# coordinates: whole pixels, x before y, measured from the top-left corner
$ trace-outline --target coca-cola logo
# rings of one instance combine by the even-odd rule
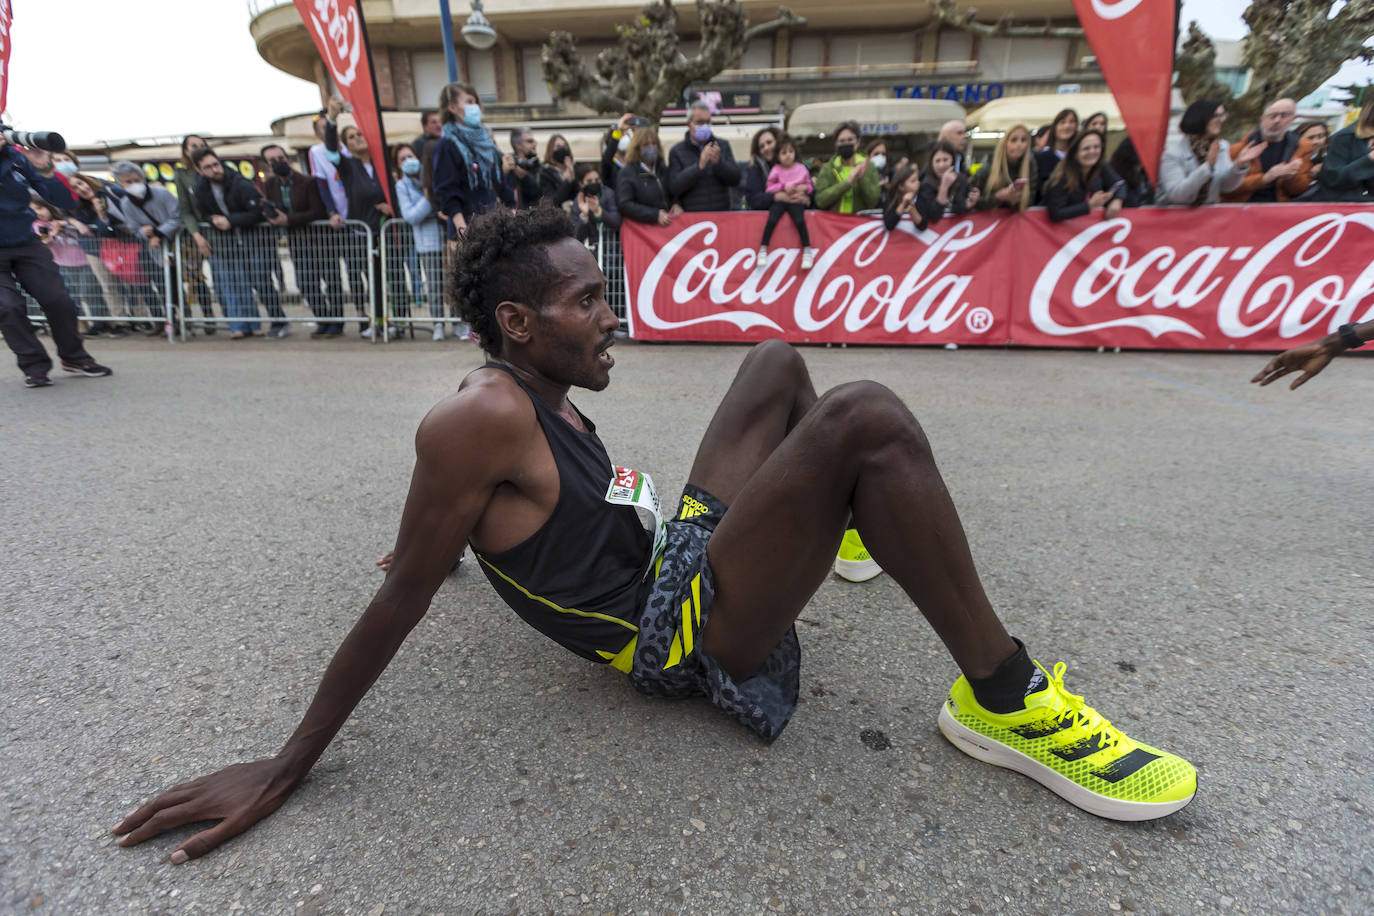
[[[356,6],[354,0],[344,0],[347,9],[340,9],[340,0],[313,0],[313,8],[309,14],[310,25],[316,36],[316,42],[336,84],[342,89],[350,87],[356,77],[363,43]]]
[[[969,221],[958,222],[942,234],[924,232],[919,252],[885,256],[891,236],[879,220],[864,220],[852,226],[820,251],[810,271],[798,271],[799,250],[776,250],[764,269],[757,268],[754,246],[738,243],[732,251],[715,244],[721,229],[713,218],[685,226],[657,250],[635,289],[636,321],[649,328],[664,331],[714,323],[728,323],[743,332],[759,327],[782,332],[781,320],[807,335],[840,330],[851,333],[876,325],[887,333],[941,333],[959,321],[970,307],[966,295],[973,275],[946,271],[956,257],[981,243],[1000,226],[996,220],[980,228]],[[991,330],[992,312],[984,308],[967,326]],[[768,308],[791,299],[791,315],[785,317]],[[673,319],[660,314],[660,308],[672,310]]]
[[[1126,16],[1140,6],[1142,0],[1092,0],[1092,9],[1100,17],[1105,20],[1114,20]]]
[[[1172,332],[1203,340],[1211,324],[1229,339],[1244,339],[1270,327],[1283,339],[1303,335],[1318,327],[1332,327],[1352,320],[1362,301],[1374,294],[1374,261],[1364,254],[1358,275],[1350,282],[1339,273],[1320,274],[1322,260],[1335,253],[1374,252],[1374,213],[1333,211],[1288,225],[1259,247],[1204,245],[1180,249],[1166,243],[1148,249],[1127,244],[1134,226],[1125,217],[1094,223],[1067,241],[1043,266],[1031,291],[1028,307],[1033,326],[1045,335],[1068,336],[1116,328],[1139,328],[1157,339]],[[1194,309],[1207,302],[1216,302],[1215,309]],[[1076,275],[1069,268],[1082,264]]]

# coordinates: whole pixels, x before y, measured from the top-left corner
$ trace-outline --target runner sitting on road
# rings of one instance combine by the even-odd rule
[[[1196,792],[1196,771],[1186,760],[1131,740],[1063,686],[1063,662],[1046,672],[1003,628],[981,586],[961,525],[920,425],[892,391],[873,382],[853,382],[817,397],[801,356],[779,340],[760,344],[749,353],[704,435],[674,520],[645,531],[634,506],[657,518],[651,482],[638,471],[613,467],[592,423],[567,400],[570,387],[602,390],[609,384],[616,318],[604,299],[604,277],[561,210],[539,209],[490,212],[474,220],[457,255],[449,290],[490,358],[424,418],[416,435],[417,459],[389,571],[382,586],[334,656],[300,725],[278,754],[177,786],[133,812],[113,829],[128,846],[192,821],[221,821],[183,842],[170,857],[175,864],[202,855],[276,810],[301,782],[420,619],[466,544],[499,594],[525,621],[580,656],[622,670],[641,693],[671,697],[703,695],[769,742],[778,737],[793,714],[798,695],[800,651],[793,624],[827,574],[850,515],[876,558],[915,602],[962,670],[938,714],[939,727],[954,744],[974,757],[1028,774],[1079,807],[1104,817],[1132,820],[1160,817],[1183,808]]]

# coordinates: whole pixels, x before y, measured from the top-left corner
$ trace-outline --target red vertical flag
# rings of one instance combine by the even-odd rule
[[[9,75],[9,66],[11,54],[11,37],[12,9],[10,0],[0,0],[0,114],[6,110]]]
[[[358,0],[295,0],[295,4],[307,27],[341,97],[350,105],[358,127],[368,142],[370,157],[378,180],[395,210],[387,162],[385,137],[363,14]]]
[[[1158,168],[1167,132],[1174,54],[1176,0],[1073,0],[1078,17],[1124,120],[1126,128],[1152,181],[1157,181]]]

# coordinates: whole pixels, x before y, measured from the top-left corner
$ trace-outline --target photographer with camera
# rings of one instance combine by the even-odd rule
[[[318,231],[312,228],[313,223],[326,221],[329,216],[317,181],[293,168],[286,149],[279,144],[267,144],[259,152],[271,172],[263,183],[264,215],[267,222],[285,233],[298,287],[302,297],[316,319],[316,327],[311,339],[341,336],[343,329],[343,292],[336,258],[326,230]]]
[[[562,134],[554,134],[548,141],[546,145],[544,165],[539,174],[539,180],[542,198],[546,199],[557,207],[572,199],[578,192],[575,163],[569,143]]]
[[[30,204],[32,191],[59,210],[73,209],[77,204],[65,185],[55,174],[50,152],[38,149],[20,151],[10,144],[11,131],[0,130],[0,333],[14,353],[28,388],[50,387],[51,360],[31,325],[20,286],[36,300],[48,321],[63,371],[92,378],[111,375],[111,369],[97,364],[85,349],[78,327],[77,310],[51,254],[34,232],[35,215]],[[59,138],[53,145],[64,147]]]
[[[528,209],[536,205],[541,198],[540,175],[541,164],[538,157],[536,140],[529,128],[515,128],[510,131],[509,139],[511,151],[502,157],[503,180],[515,200],[515,210]]]

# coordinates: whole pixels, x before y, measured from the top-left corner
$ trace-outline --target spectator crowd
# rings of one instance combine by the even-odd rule
[[[455,82],[443,88],[437,109],[421,114],[419,135],[386,151],[390,174],[378,174],[365,135],[355,125],[340,126],[343,104],[334,99],[315,119],[316,142],[301,160],[277,143],[260,149],[266,176],[255,182],[227,166],[200,135],[185,136],[171,191],[150,182],[134,162],[114,162],[109,182],[84,173],[70,154],[52,154],[52,164],[76,205],[62,208],[34,195],[34,228],[89,321],[85,336],[162,332],[167,301],[213,319],[209,280],[232,338],[287,336],[285,264],[314,320],[312,338],[338,337],[352,321],[364,337],[378,332],[369,303],[385,286],[392,317],[429,316],[434,340],[469,335],[445,306],[443,264],[473,217],[495,207],[561,206],[575,223],[577,238],[594,248],[625,220],[669,227],[682,213],[747,209],[767,213],[755,263],[762,266],[781,248],[797,248],[802,271],[815,261],[805,218],[808,209],[880,217],[888,229],[924,230],[948,216],[983,210],[1045,207],[1051,220],[1117,215],[1123,208],[1301,201],[1374,202],[1374,93],[1352,124],[1332,134],[1324,121],[1298,122],[1294,100],[1276,99],[1246,134],[1227,129],[1227,107],[1216,99],[1190,104],[1165,150],[1153,185],[1129,137],[1109,148],[1109,117],[1065,108],[1046,126],[1016,125],[1001,135],[986,162],[974,164],[965,123],[947,122],[917,160],[898,153],[889,138],[865,138],[856,122],[841,122],[830,135],[834,151],[806,160],[799,142],[771,125],[756,132],[740,155],[712,129],[713,110],[703,102],[692,105],[682,134],[668,137],[647,120],[626,114],[604,134],[599,160],[578,162],[566,137],[555,133],[542,145],[522,126],[499,138],[483,123],[481,103],[473,86]],[[109,299],[118,298],[136,319],[118,321]],[[386,257],[373,257],[368,238],[385,241]]]

